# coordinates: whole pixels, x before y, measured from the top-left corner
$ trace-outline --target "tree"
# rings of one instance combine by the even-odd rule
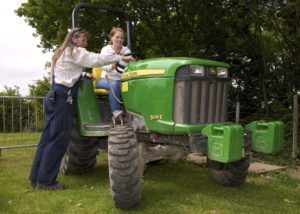
[[[50,88],[50,74],[48,77],[44,76],[43,75],[43,79],[39,80],[38,80],[33,84],[29,84],[29,95],[32,96],[45,96],[49,90]]]
[[[4,91],[2,91],[0,92],[0,96],[20,96],[20,94],[19,89],[21,89],[17,86],[12,87],[4,86]]]
[[[1,123],[0,126],[0,130],[4,132],[8,132],[18,130],[20,129],[20,124],[18,119],[21,115],[20,111],[24,110],[24,106],[22,101],[20,100],[15,99],[15,97],[20,97],[19,87],[17,86],[12,87],[4,86],[4,91],[0,91],[0,96],[3,96],[1,100],[0,107],[0,119]]]
[[[50,89],[50,72],[48,76],[49,77],[43,76],[43,79],[39,80],[38,80],[33,84],[29,84],[29,95],[35,97],[44,97]],[[33,108],[35,111],[35,117],[37,129],[40,130],[42,129],[43,125],[44,104],[43,99],[32,99],[31,101],[30,99],[30,104]]]

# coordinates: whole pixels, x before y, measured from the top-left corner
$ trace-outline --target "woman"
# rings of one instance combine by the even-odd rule
[[[83,72],[83,67],[87,67],[91,68],[113,63],[122,60],[128,61],[133,59],[132,57],[110,56],[88,52],[85,48],[87,45],[88,34],[84,29],[76,28],[68,33],[62,45],[57,49],[52,58],[52,93],[48,93],[45,99],[45,115],[44,128],[36,153],[29,178],[32,186],[37,189],[47,189],[52,190],[61,189],[65,189],[64,184],[60,183],[56,180],[60,165],[61,160],[67,148],[69,140],[69,135],[73,117],[73,105],[76,100],[80,76],[85,76],[89,78],[93,78],[92,74]]]
[[[121,94],[120,86],[121,74],[117,69],[116,63],[115,63],[102,67],[102,72],[101,77],[96,84],[96,88],[102,88],[108,90],[108,94],[109,98],[110,108],[113,115],[116,118],[122,114],[120,102]],[[130,50],[127,47],[123,46],[124,38],[124,30],[118,27],[114,27],[111,31],[109,37],[110,40],[108,45],[102,48],[101,54],[105,55],[109,57],[116,56],[121,56],[125,55],[130,54]]]

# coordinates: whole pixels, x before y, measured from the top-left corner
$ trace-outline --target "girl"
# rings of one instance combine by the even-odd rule
[[[96,84],[96,88],[102,88],[108,90],[108,94],[109,98],[110,108],[113,115],[116,118],[122,114],[120,102],[121,94],[120,86],[121,74],[123,73],[118,72],[117,68],[116,63],[112,63],[112,64],[102,67],[102,72],[101,77]],[[121,56],[129,54],[131,52],[127,47],[123,46],[124,38],[124,31],[122,28],[114,27],[111,31],[109,36],[110,40],[108,45],[102,48],[100,53],[109,57],[116,56],[122,57]]]

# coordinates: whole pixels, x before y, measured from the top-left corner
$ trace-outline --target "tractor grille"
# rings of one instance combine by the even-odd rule
[[[197,77],[189,75],[189,67],[185,66],[180,69],[176,72],[176,76],[174,94],[174,107],[173,116],[175,123],[186,124],[213,123],[226,122],[227,105],[228,83],[228,79],[220,78],[213,76],[207,76]],[[208,66],[205,70],[209,70]],[[209,72],[205,72],[206,74]]]

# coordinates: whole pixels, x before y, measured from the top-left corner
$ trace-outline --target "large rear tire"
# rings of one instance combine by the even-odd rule
[[[118,127],[113,129],[110,133],[108,140],[108,152],[109,174],[112,197],[117,208],[129,208],[134,207],[139,205],[141,201],[141,191],[142,169],[142,163],[140,155],[138,150],[137,143],[133,129],[126,127]]]
[[[226,164],[211,160],[208,160],[208,170],[209,174],[213,181],[214,181],[218,184],[231,187],[239,186],[244,182],[246,178],[248,173],[248,169],[250,165],[250,159],[248,158],[244,158],[240,160],[235,162],[229,163]]]
[[[83,174],[93,170],[96,163],[96,157],[98,150],[98,143],[96,138],[82,137],[79,132],[79,126],[76,118],[73,121],[69,144],[66,152],[61,162],[60,169],[60,173],[64,175],[69,174]]]

